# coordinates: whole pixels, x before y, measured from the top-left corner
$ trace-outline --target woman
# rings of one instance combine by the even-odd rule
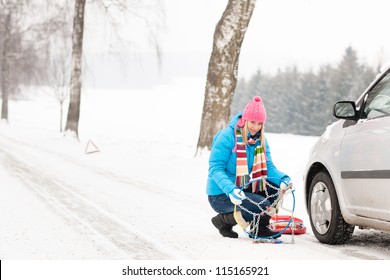
[[[221,130],[214,136],[209,161],[209,170],[206,190],[211,207],[219,214],[210,219],[223,237],[238,238],[238,234],[231,229],[237,224],[234,213],[235,205],[239,205],[236,209],[242,208],[247,210],[239,212],[241,217],[247,222],[252,222],[250,238],[278,238],[277,234],[268,228],[270,218],[268,209],[277,198],[279,186],[291,184],[290,177],[278,170],[273,164],[269,146],[264,134],[264,126],[266,122],[266,111],[260,97],[256,95],[246,106],[242,114],[238,114],[232,118],[227,128]],[[266,186],[262,186],[261,179],[267,177]],[[255,224],[255,215],[259,218]],[[248,186],[249,180],[254,182]]]

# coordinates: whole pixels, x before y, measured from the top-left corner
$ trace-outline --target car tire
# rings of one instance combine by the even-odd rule
[[[322,243],[333,245],[346,243],[351,237],[355,227],[346,223],[342,216],[339,205],[337,194],[332,180],[330,176],[327,172],[322,171],[315,175],[311,183],[309,191],[308,210],[311,227],[316,238]]]

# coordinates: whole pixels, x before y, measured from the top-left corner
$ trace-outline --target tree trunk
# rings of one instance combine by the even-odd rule
[[[1,60],[1,76],[2,74],[1,81],[2,81],[1,85],[2,99],[1,116],[1,120],[5,119],[4,120],[8,122],[8,105],[9,93],[10,87],[9,89],[10,77],[10,54],[9,56],[10,49],[11,23],[11,13],[9,10],[5,18],[5,22],[4,26],[5,30],[5,34],[3,44],[3,48]]]
[[[64,131],[70,131],[74,133],[78,138],[78,126],[80,115],[80,107],[81,93],[82,79],[81,75],[82,65],[83,39],[84,24],[85,6],[86,0],[76,0],[75,5],[75,10],[73,30],[72,41],[72,69],[70,85],[70,100],[68,113],[66,126]]]
[[[60,104],[60,133],[64,132],[63,131],[63,101],[61,101]]]
[[[197,151],[206,147],[210,149],[214,135],[221,129],[227,125],[230,114],[230,107],[237,81],[238,65],[240,50],[251,17],[257,0],[229,0],[226,8],[222,16],[215,29],[214,36],[213,48],[209,63],[202,116],[199,138],[198,137]]]

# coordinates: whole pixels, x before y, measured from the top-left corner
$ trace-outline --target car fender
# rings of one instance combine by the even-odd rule
[[[326,131],[321,136],[311,149],[308,162],[305,169],[304,178],[304,194],[306,209],[308,213],[308,195],[311,182],[315,174],[321,170],[326,170],[329,174],[334,184],[342,214],[349,218],[351,215],[347,210],[343,192],[341,187],[343,183],[341,177],[339,150],[342,140],[345,134],[345,129],[343,129],[344,119],[333,123],[327,127]]]

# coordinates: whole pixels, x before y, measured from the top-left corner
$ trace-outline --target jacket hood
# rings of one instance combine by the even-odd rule
[[[234,128],[238,122],[239,119],[242,115],[242,113],[239,113],[237,114],[233,117],[231,119],[228,124],[228,126],[233,128],[234,130]]]

